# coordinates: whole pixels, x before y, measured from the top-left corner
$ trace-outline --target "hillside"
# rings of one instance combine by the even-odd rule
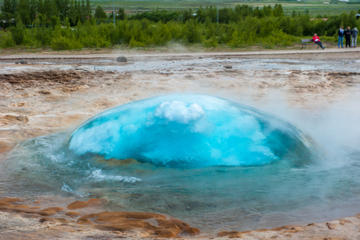
[[[156,9],[162,9],[173,10],[214,6],[221,8],[230,7],[240,4],[246,4],[255,7],[261,7],[265,5],[274,5],[278,3],[282,4],[284,9],[285,14],[289,15],[294,11],[303,13],[306,12],[313,16],[322,15],[336,15],[340,13],[352,11],[358,11],[360,8],[360,0],[184,0],[186,1],[178,0],[91,0],[91,4],[93,9],[98,5],[103,6],[107,11],[111,11],[114,8],[123,8],[130,13],[145,11]],[[1,6],[4,0],[0,0],[0,4]]]

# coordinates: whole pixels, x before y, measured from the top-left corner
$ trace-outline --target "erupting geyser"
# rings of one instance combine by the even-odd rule
[[[220,98],[203,95],[168,95],[148,99],[131,103],[114,108],[104,112],[87,121],[73,133],[69,142],[69,149],[78,155],[93,154],[102,156],[108,159],[116,159],[120,160],[132,158],[144,162],[149,162],[157,165],[170,166],[202,167],[209,166],[244,166],[269,164],[282,159],[287,155],[294,164],[299,160],[309,159],[310,154],[304,136],[294,127],[289,124],[251,108]]]
[[[203,95],[185,95],[162,96],[134,102],[108,110],[90,119],[72,133],[62,132],[30,139],[21,143],[8,154],[5,166],[0,164],[0,192],[26,192],[32,195],[50,193],[70,195],[82,197],[97,197],[107,199],[109,210],[122,211],[148,211],[168,214],[203,229],[223,229],[224,225],[230,228],[245,230],[256,227],[262,228],[292,223],[298,219],[302,220],[309,216],[312,220],[326,212],[332,217],[344,202],[357,203],[360,183],[358,160],[352,159],[356,164],[347,164],[337,168],[328,168],[328,164],[324,164],[328,159],[319,154],[312,141],[294,126],[275,117],[225,99]],[[12,183],[8,189],[2,190],[4,181]],[[359,154],[351,154],[356,158]]]

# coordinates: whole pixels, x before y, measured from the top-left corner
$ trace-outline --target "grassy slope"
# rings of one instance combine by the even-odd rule
[[[102,5],[105,9],[110,10],[115,6],[115,8],[124,8],[128,11],[132,12],[139,11],[146,11],[152,9],[184,9],[211,6],[217,6],[221,8],[226,7],[232,7],[238,4],[247,4],[253,6],[273,5],[280,2],[283,6],[285,13],[290,14],[294,10],[300,12],[305,12],[307,9],[311,15],[314,16],[326,14],[329,15],[336,15],[343,12],[348,12],[352,10],[356,11],[360,9],[360,0],[349,0],[351,4],[344,3],[332,4],[328,4],[323,2],[330,2],[330,0],[302,0],[298,3],[297,0],[220,0],[90,0],[94,8],[97,5]],[[2,5],[3,0],[0,0],[0,5]]]
[[[197,0],[191,1],[187,0],[183,1],[179,0],[91,0],[94,6],[99,4],[110,10],[115,4],[115,8],[122,7],[129,11],[156,9],[182,9],[204,7],[208,6],[229,7],[239,4],[247,4],[253,6],[273,5],[280,2],[283,6],[286,13],[289,14],[294,10],[300,12],[309,11],[311,15],[315,16],[321,14],[335,15],[343,12],[347,12],[360,9],[360,0],[351,0],[354,1],[358,1],[351,4],[342,3],[334,4],[324,4],[324,2],[329,2],[329,0],[302,0],[301,2],[291,1],[280,1],[268,0],[258,1],[236,0]]]

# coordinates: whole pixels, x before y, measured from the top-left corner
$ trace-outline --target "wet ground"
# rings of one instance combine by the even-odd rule
[[[2,161],[6,160],[6,153],[16,144],[32,137],[73,129],[86,119],[108,108],[143,98],[170,93],[201,93],[223,97],[255,107],[279,117],[295,125],[323,145],[324,151],[329,160],[327,168],[335,168],[345,165],[349,159],[347,153],[357,155],[360,131],[356,124],[360,121],[359,103],[360,65],[359,60],[346,58],[346,54],[335,57],[330,54],[319,57],[286,55],[248,56],[232,54],[224,55],[189,54],[172,56],[159,54],[159,56],[145,56],[129,55],[127,62],[118,63],[114,56],[57,59],[44,57],[25,59],[25,64],[15,64],[15,57],[0,60],[0,149]],[[331,211],[326,211],[331,204],[324,202],[319,204],[315,216],[310,208],[293,208],[293,214],[285,217],[275,213],[260,220],[255,226],[247,223],[232,222],[222,226],[222,230],[241,230],[280,226],[290,223],[306,223],[316,221],[323,221],[347,216],[360,211],[355,199],[345,198],[342,205],[333,206]],[[0,187],[0,196],[10,195],[24,197],[21,192],[6,192],[7,187]],[[344,183],[347,190],[357,195],[351,183]],[[220,232],[210,224],[211,228],[201,227],[209,232]],[[360,57],[358,52],[353,52],[354,58]],[[174,217],[187,217],[180,214]],[[324,187],[330,181],[324,181]],[[228,217],[222,216],[224,222]],[[191,218],[183,219],[191,222]],[[12,184],[4,182],[0,184]]]

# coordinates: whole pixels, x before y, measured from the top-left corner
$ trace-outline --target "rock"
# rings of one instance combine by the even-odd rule
[[[51,94],[50,91],[45,90],[41,90],[37,92],[41,93],[39,94],[47,95]]]
[[[49,218],[43,217],[45,218],[41,218],[40,217],[39,222],[42,223],[46,222],[50,220]]]
[[[332,223],[327,222],[326,225],[328,228],[328,229],[332,230],[336,228],[336,225]]]
[[[227,69],[232,69],[232,66],[230,65],[225,65],[224,68]]]
[[[24,60],[18,60],[20,61],[16,61],[15,64],[28,64],[28,62]]]
[[[117,57],[116,60],[118,62],[122,62],[123,63],[127,62],[127,58],[123,56],[119,56],[121,57]]]

